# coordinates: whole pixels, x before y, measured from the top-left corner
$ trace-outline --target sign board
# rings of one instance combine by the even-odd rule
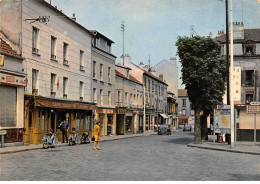
[[[251,103],[250,101],[250,105],[260,105],[260,102],[256,101],[252,101]]]
[[[225,107],[220,109],[215,109],[214,112],[214,118],[215,132],[228,133],[232,132],[230,130],[231,125],[230,114],[230,109],[228,109]]]
[[[6,130],[0,130],[0,135],[4,135],[8,132]]]
[[[258,105],[248,105],[247,108],[247,113],[250,114],[256,114],[260,113],[260,106]]]

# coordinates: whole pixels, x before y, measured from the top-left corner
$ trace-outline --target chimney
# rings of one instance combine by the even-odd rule
[[[224,31],[223,30],[219,31],[218,31],[217,37],[218,36],[224,35]]]
[[[72,20],[76,21],[75,13],[73,13],[73,15]]]
[[[160,74],[159,77],[160,80],[163,81],[163,74]]]
[[[176,61],[177,61],[176,57],[171,57],[170,59],[170,63],[174,65],[175,67],[176,65]]]
[[[57,6],[55,6],[55,9],[57,9]]]

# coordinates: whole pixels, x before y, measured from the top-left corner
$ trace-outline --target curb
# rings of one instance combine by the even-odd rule
[[[43,149],[43,147],[41,146],[37,147],[29,148],[23,148],[15,150],[2,151],[2,153],[0,148],[0,155],[3,154],[14,153],[26,151],[30,151],[39,149]],[[150,134],[148,135],[142,135],[127,137],[116,138],[112,139],[102,140],[99,142],[111,141],[123,139],[127,139],[131,138],[142,137],[154,135],[156,134]],[[65,143],[62,143],[58,145],[58,147],[62,147],[69,146],[69,145]],[[94,141],[90,141],[90,145],[92,143],[93,145]]]
[[[190,147],[202,149],[212,150],[219,151],[230,152],[244,154],[260,155],[260,153],[245,151],[233,150],[229,149],[225,149],[217,148],[209,147],[197,146],[192,144],[188,144],[187,147]]]

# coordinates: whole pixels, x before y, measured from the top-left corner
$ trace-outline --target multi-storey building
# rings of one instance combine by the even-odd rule
[[[18,1],[14,0],[5,0],[1,2],[4,8],[1,11],[1,25],[5,25],[1,31],[3,37],[9,38],[15,49],[24,59],[23,66],[24,70],[27,75],[27,85],[25,89],[24,138],[24,143],[40,143],[44,135],[52,130],[56,133],[59,140],[61,139],[61,133],[58,128],[60,121],[67,120],[70,125],[70,130],[74,129],[78,132],[86,132],[91,130],[93,116],[93,112],[97,107],[92,99],[92,90],[91,53],[92,32],[91,32],[76,22],[75,15],[71,18],[66,15],[45,1],[39,0]]]
[[[145,130],[147,131],[154,130],[154,125],[157,124],[162,124],[167,123],[168,116],[166,116],[167,102],[167,86],[168,86],[164,80],[163,79],[163,75],[162,75],[158,77],[151,73],[143,69],[131,62],[131,57],[127,54],[125,55],[124,56],[124,66],[131,68],[130,73],[131,74],[139,81],[144,85],[145,93]],[[122,60],[119,62],[122,64]]]
[[[253,140],[254,118],[253,114],[247,114],[246,107],[252,101],[260,101],[260,65],[259,61],[260,57],[260,28],[250,29],[245,29],[243,22],[233,22],[234,48],[234,72],[233,70],[234,83],[232,87],[235,88],[233,94],[235,105],[237,112],[236,114],[237,140],[244,140],[246,141]],[[226,34],[220,31],[216,39],[221,45],[221,54],[226,56]],[[256,116],[256,124],[257,134],[259,134],[260,124],[260,117],[258,113]],[[259,138],[256,139],[260,140]]]
[[[187,91],[186,89],[179,89],[178,92],[178,113],[177,111],[178,119],[178,124],[181,125],[189,124],[193,126],[194,126],[194,110],[191,109],[191,103],[188,96]]]
[[[119,134],[134,133],[138,133],[143,131],[143,87],[142,83],[138,81],[135,77],[133,77],[130,73],[131,68],[126,67],[121,65],[116,65],[116,101],[117,106],[116,113],[116,133]]]
[[[7,43],[10,41],[0,38],[0,129],[6,130],[5,141],[7,143],[11,143],[15,142],[19,144],[23,144],[23,134],[24,112],[24,88],[26,85],[26,75],[24,71],[23,64],[23,58],[11,47],[12,43]]]
[[[111,47],[114,42],[102,34],[97,31],[90,31],[93,33],[92,54],[92,74],[93,80],[92,84],[93,96],[93,103],[97,103],[98,107],[96,111],[96,120],[100,122],[101,130],[101,135],[108,135],[116,133],[116,128],[115,100],[114,95],[115,97],[115,62],[116,56],[113,55],[111,51]]]

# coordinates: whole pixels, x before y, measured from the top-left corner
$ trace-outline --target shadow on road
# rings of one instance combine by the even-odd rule
[[[166,140],[164,141],[167,142],[177,144],[186,145],[192,142],[193,142],[194,138],[193,140],[193,137],[183,137],[179,138],[174,138]]]
[[[260,180],[260,175],[252,174],[232,174],[234,178],[234,180],[247,181],[255,181]]]

